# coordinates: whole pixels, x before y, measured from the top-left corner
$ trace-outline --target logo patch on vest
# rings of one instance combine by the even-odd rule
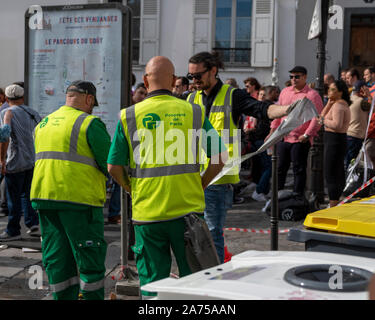
[[[145,128],[149,129],[153,129],[157,128],[160,124],[161,119],[160,118],[157,114],[152,113],[148,113],[150,114],[145,115],[142,122]]]
[[[42,127],[43,129],[44,125],[45,127],[48,121],[48,117],[46,117],[41,121],[40,126],[41,129]]]

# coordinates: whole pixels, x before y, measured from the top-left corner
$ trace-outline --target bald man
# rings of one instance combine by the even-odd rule
[[[169,277],[171,266],[171,248],[174,253],[178,265],[180,278],[191,273],[185,254],[184,236],[185,224],[184,217],[191,213],[202,215],[205,207],[204,190],[215,176],[221,171],[228,156],[226,149],[219,136],[205,116],[204,108],[177,98],[171,94],[175,83],[174,67],[170,60],[165,57],[158,56],[153,58],[147,63],[143,80],[148,92],[147,99],[121,111],[121,118],[118,124],[108,157],[108,171],[117,182],[132,195],[132,218],[135,228],[136,245],[132,248],[134,249],[141,286],[154,281]],[[200,177],[199,150],[200,143],[210,159],[209,165],[204,175]],[[206,131],[211,137],[209,145],[202,136]],[[141,290],[143,298],[155,294]],[[130,180],[124,167],[129,164]],[[203,133],[194,135],[193,130]]]

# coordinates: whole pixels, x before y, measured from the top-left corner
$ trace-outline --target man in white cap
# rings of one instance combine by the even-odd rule
[[[8,100],[9,108],[0,113],[1,124],[4,125],[6,112],[10,110],[12,118],[10,125],[11,129],[10,140],[0,143],[0,152],[1,174],[5,176],[5,180],[7,188],[8,210],[9,208],[8,224],[6,230],[0,234],[0,241],[6,241],[17,240],[21,238],[21,230],[20,221],[23,210],[25,219],[25,224],[28,229],[27,233],[32,234],[39,231],[39,223],[37,214],[31,206],[30,199],[30,191],[35,159],[35,154],[32,134],[35,127],[41,120],[40,115],[34,110],[24,105],[24,89],[15,83],[5,88],[5,94]],[[21,197],[24,197],[24,201],[21,201]]]

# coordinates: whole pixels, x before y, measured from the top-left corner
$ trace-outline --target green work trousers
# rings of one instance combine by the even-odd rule
[[[185,223],[183,218],[174,220],[140,225],[134,225],[135,231],[136,244],[132,248],[136,255],[136,262],[141,286],[145,285],[148,283],[169,277],[171,269],[172,258],[171,257],[171,248],[175,256],[179,271],[179,276],[182,277],[191,274],[190,268],[186,259],[184,239]],[[144,296],[153,296],[157,294],[142,290],[141,293]]]
[[[105,261],[107,245],[104,239],[104,224],[102,208],[89,207],[85,210],[38,210],[40,222],[42,241],[42,250],[43,262],[53,294],[54,300],[77,300],[81,291],[84,300],[104,300]]]

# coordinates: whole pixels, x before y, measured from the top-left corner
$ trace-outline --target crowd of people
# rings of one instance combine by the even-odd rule
[[[42,119],[36,110],[24,105],[24,83],[13,83],[0,92],[0,155],[2,186],[0,212],[9,216],[7,227],[0,235],[0,242],[21,239],[20,220],[23,212],[28,234],[41,232],[43,261],[55,299],[77,299],[79,290],[88,299],[103,299],[106,246],[103,228],[103,207],[106,200],[106,191],[110,191],[108,223],[121,224],[120,186],[130,194],[132,203],[131,218],[134,225],[135,239],[132,249],[135,254],[141,286],[169,276],[171,260],[170,247],[174,252],[181,276],[191,273],[184,249],[184,216],[194,213],[205,218],[219,261],[224,262],[224,245],[223,230],[227,211],[233,204],[244,202],[236,187],[240,181],[240,171],[235,168],[214,183],[209,184],[221,170],[229,157],[233,157],[238,149],[242,155],[258,150],[280,125],[295,101],[306,98],[314,104],[319,116],[290,131],[277,146],[279,191],[287,186],[287,174],[291,164],[294,180],[292,187],[295,193],[303,195],[306,190],[308,153],[320,128],[324,127],[324,169],[330,207],[337,205],[345,187],[345,178],[350,164],[357,158],[364,143],[373,167],[375,168],[375,114],[369,119],[375,92],[375,70],[372,66],[365,70],[362,77],[356,69],[344,70],[339,80],[329,73],[324,76],[325,91],[323,99],[308,81],[308,70],[302,66],[294,66],[289,72],[289,80],[283,88],[269,84],[262,84],[254,77],[245,78],[242,89],[235,78],[228,78],[223,83],[218,74],[223,65],[217,53],[201,52],[189,58],[187,76],[175,76],[173,63],[165,57],[154,57],[147,63],[142,82],[137,84],[133,75],[132,105],[123,109],[112,142],[104,123],[91,113],[98,104],[95,87],[91,82],[79,80],[71,83],[67,89],[65,106],[56,106],[56,111]],[[201,177],[199,164],[169,165],[154,163],[145,167],[136,161],[140,139],[136,140],[137,128],[145,127],[145,117],[153,112],[158,112],[161,121],[171,112],[186,117],[178,123],[180,130],[187,133],[189,129],[213,131],[210,142],[188,141],[191,151],[202,145],[208,158]],[[254,201],[265,201],[270,197],[271,155],[265,150],[242,165],[251,171],[247,178],[248,185],[245,190]],[[241,144],[233,132],[237,128],[241,130]],[[165,121],[166,130],[174,128],[174,122]],[[152,292],[142,291],[143,297],[154,296]],[[228,129],[230,136],[223,136],[223,129]]]

